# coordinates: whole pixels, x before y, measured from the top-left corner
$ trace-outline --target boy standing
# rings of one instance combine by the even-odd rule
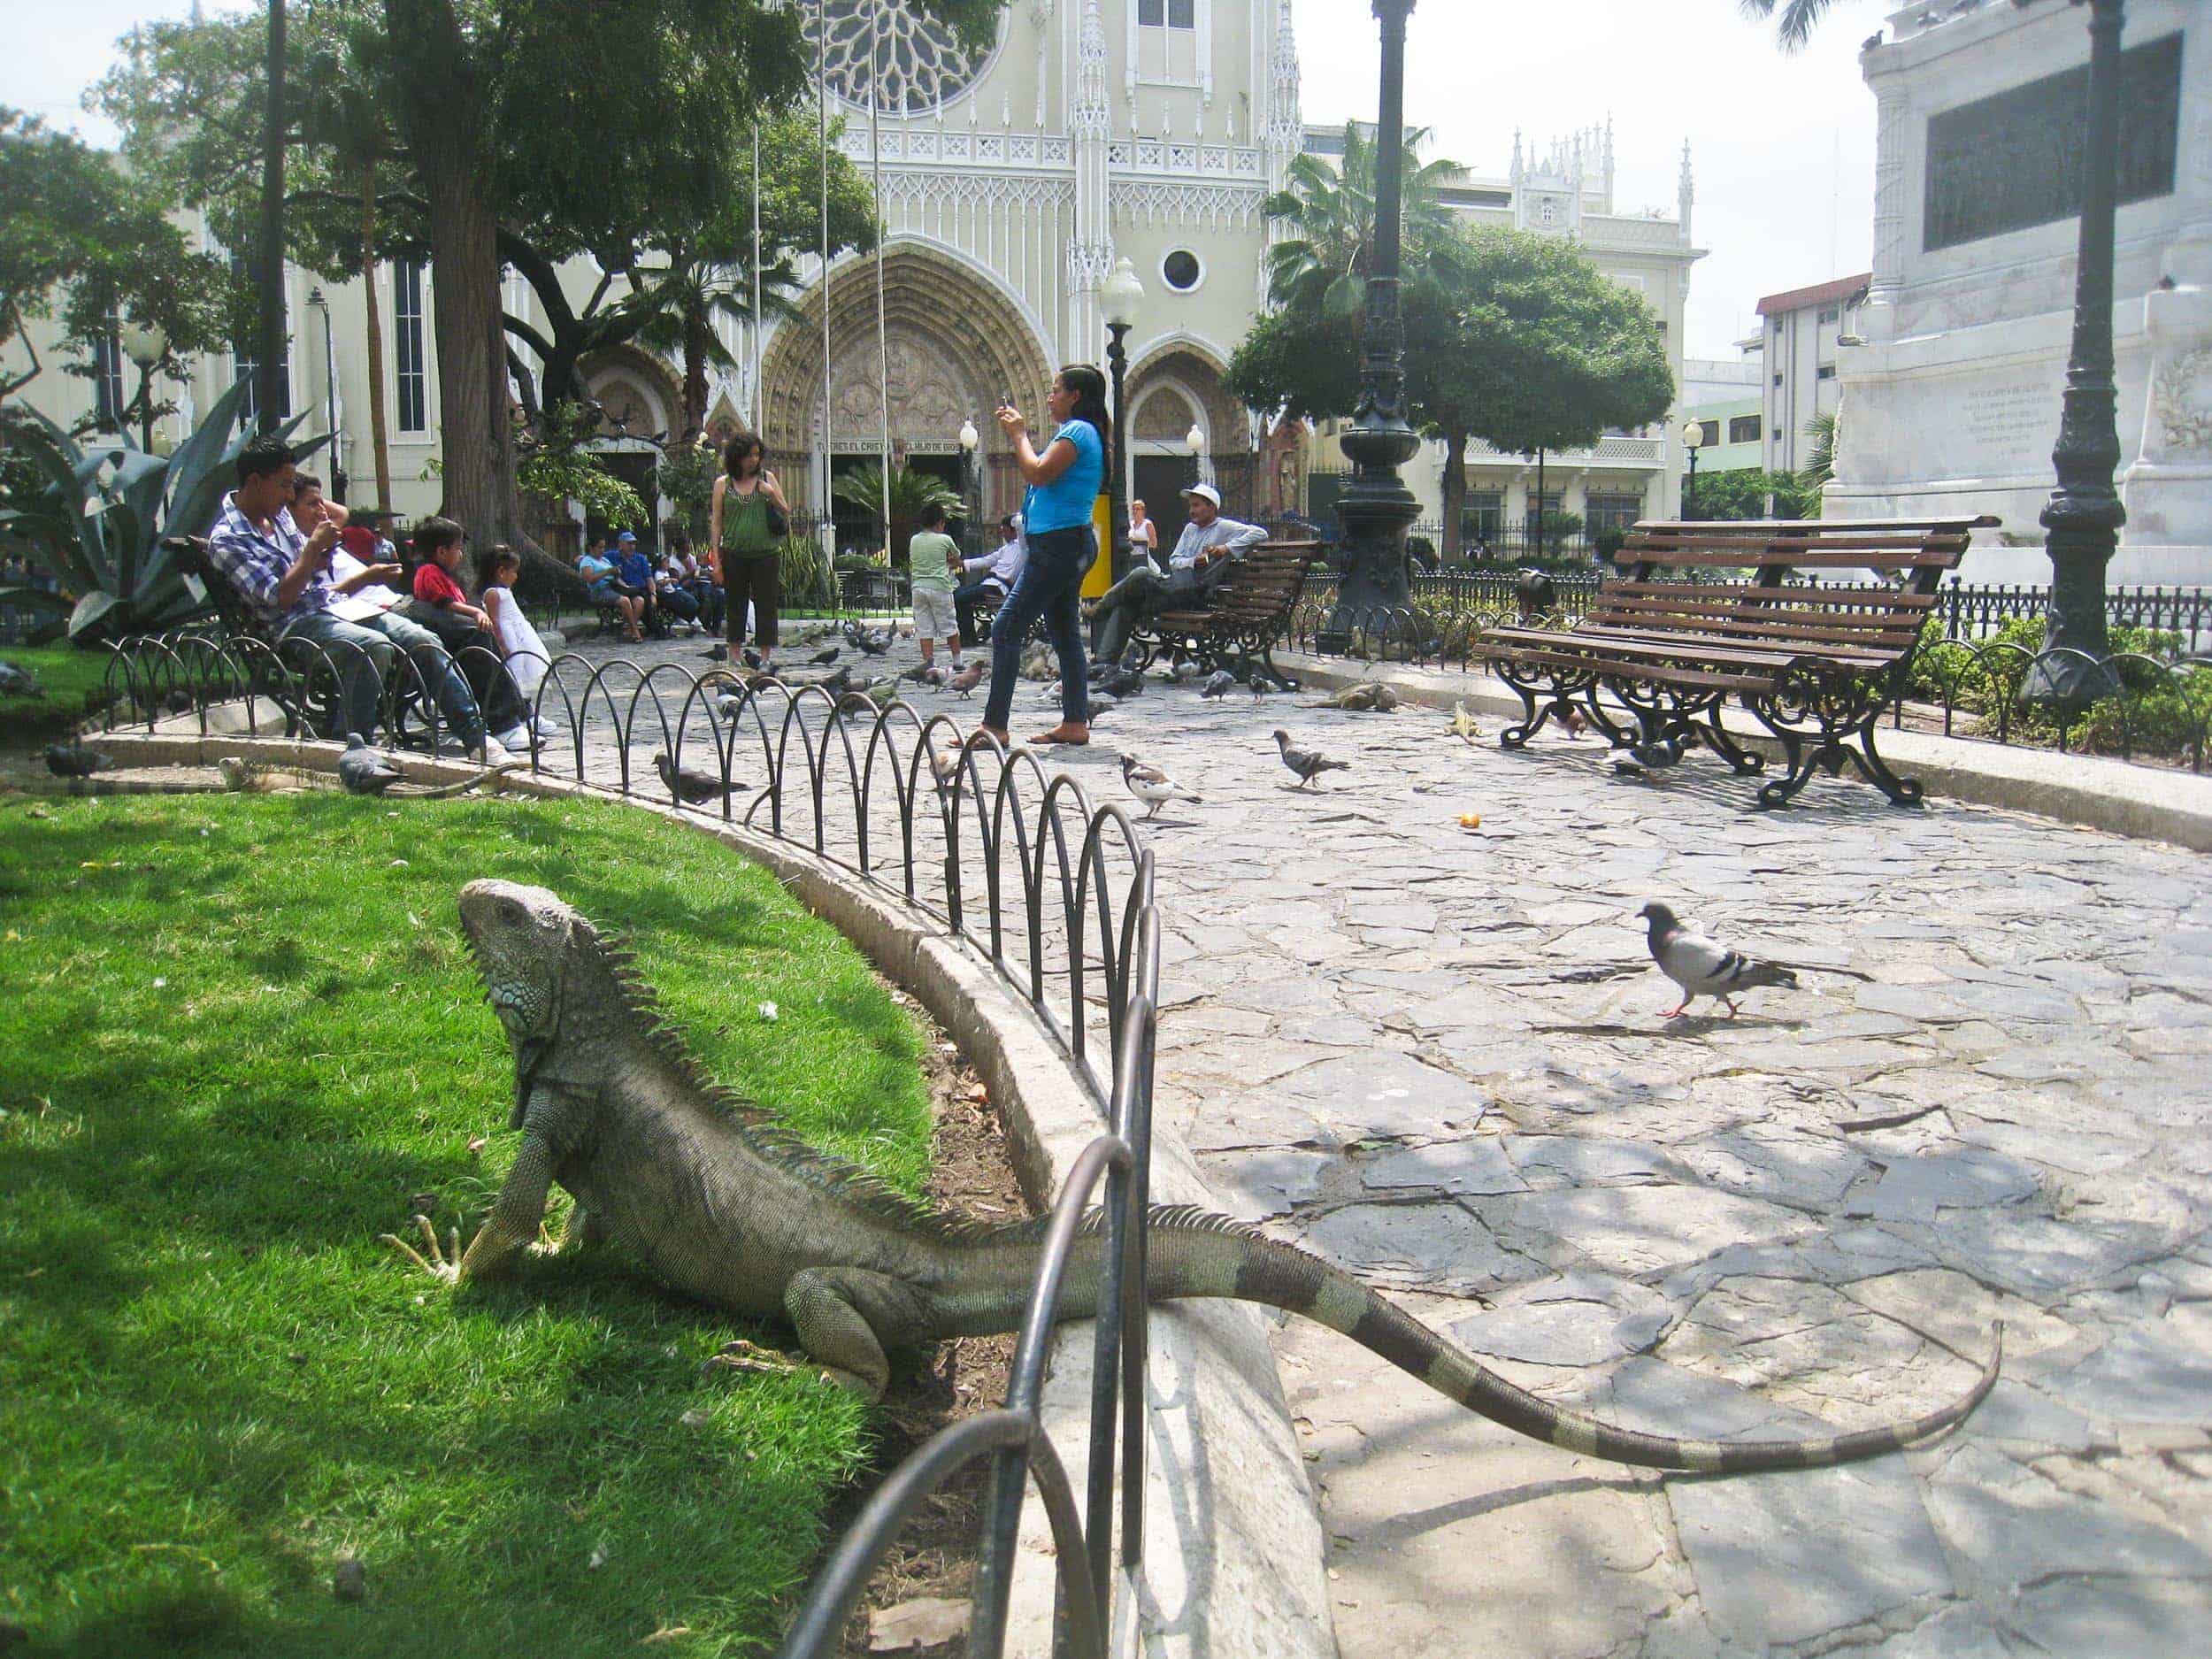
[[[909,562],[915,630],[925,669],[933,664],[935,641],[944,640],[955,670],[960,666],[961,641],[956,617],[954,595],[961,564],[957,543],[946,531],[948,511],[941,502],[924,509],[921,529],[910,540]]]

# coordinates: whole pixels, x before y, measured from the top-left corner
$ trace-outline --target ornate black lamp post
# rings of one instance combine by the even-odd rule
[[[2121,452],[2116,429],[2112,323],[2121,46],[2125,0],[2071,0],[2090,6],[2090,55],[2074,322],[2060,434],[2052,456],[2058,484],[2040,517],[2054,572],[2044,647],[2051,655],[2033,664],[2023,690],[2027,699],[2075,703],[2118,692],[2118,678],[2110,664],[2104,576],[2127,516],[2112,482]]]
[[[1405,606],[1411,603],[1405,536],[1418,513],[1417,501],[1398,475],[1398,467],[1418,452],[1421,440],[1404,415],[1403,334],[1399,291],[1406,26],[1416,0],[1372,0],[1381,33],[1380,96],[1375,147],[1377,173],[1371,273],[1366,288],[1362,348],[1360,397],[1352,424],[1339,441],[1354,470],[1336,504],[1344,528],[1346,565],[1335,611],[1321,640],[1324,649],[1340,648],[1355,626],[1376,608]]]
[[[964,557],[979,550],[971,543],[976,531],[975,521],[979,513],[974,462],[980,437],[972,419],[966,419],[957,434],[962,465],[961,484]]]
[[[1694,509],[1695,474],[1699,452],[1704,442],[1702,423],[1694,419],[1684,424],[1681,434],[1686,455],[1687,473],[1681,511],[1684,520],[1693,520],[1695,516]]]
[[[1129,555],[1125,538],[1127,440],[1125,403],[1126,358],[1125,341],[1146,296],[1129,258],[1121,257],[1101,290],[1102,313],[1109,329],[1108,358],[1111,380],[1113,434],[1108,469],[1110,508],[1110,572],[1118,581],[1126,572]]]

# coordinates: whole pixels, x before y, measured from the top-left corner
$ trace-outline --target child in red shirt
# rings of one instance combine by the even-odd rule
[[[435,619],[423,618],[452,647],[454,634],[490,630],[492,621],[484,611],[470,603],[452,574],[459,564],[466,537],[459,524],[448,518],[434,516],[419,526],[414,539],[416,553],[421,561],[413,577],[413,594],[418,605],[435,613]]]

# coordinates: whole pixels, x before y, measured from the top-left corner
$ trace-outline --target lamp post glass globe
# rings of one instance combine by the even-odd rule
[[[143,371],[149,371],[165,356],[168,342],[165,332],[158,324],[131,321],[125,324],[119,329],[119,341],[126,356]]]
[[[1682,440],[1686,449],[1694,452],[1702,446],[1704,441],[1702,423],[1695,420],[1686,423],[1682,430]]]
[[[1104,321],[1110,326],[1126,328],[1133,326],[1146,293],[1126,256],[1120,257],[1101,292],[1102,313]]]
[[[963,451],[972,455],[979,444],[979,434],[972,419],[964,421],[957,435],[957,441]]]

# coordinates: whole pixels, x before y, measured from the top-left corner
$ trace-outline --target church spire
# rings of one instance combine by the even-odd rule
[[[1094,355],[1102,332],[1097,290],[1113,268],[1114,250],[1110,217],[1108,159],[1111,117],[1107,91],[1108,50],[1100,0],[1085,0],[1079,34],[1076,94],[1070,121],[1075,163],[1075,234],[1065,250],[1068,308],[1062,356],[1085,361]]]
[[[1271,80],[1267,96],[1265,136],[1273,188],[1281,188],[1281,180],[1272,176],[1279,170],[1286,173],[1290,161],[1299,153],[1303,142],[1301,73],[1295,38],[1291,0],[1280,0],[1276,23]]]
[[[1687,243],[1692,239],[1692,220],[1694,193],[1690,141],[1686,137],[1682,150],[1678,197],[1679,234],[1683,242]]]

